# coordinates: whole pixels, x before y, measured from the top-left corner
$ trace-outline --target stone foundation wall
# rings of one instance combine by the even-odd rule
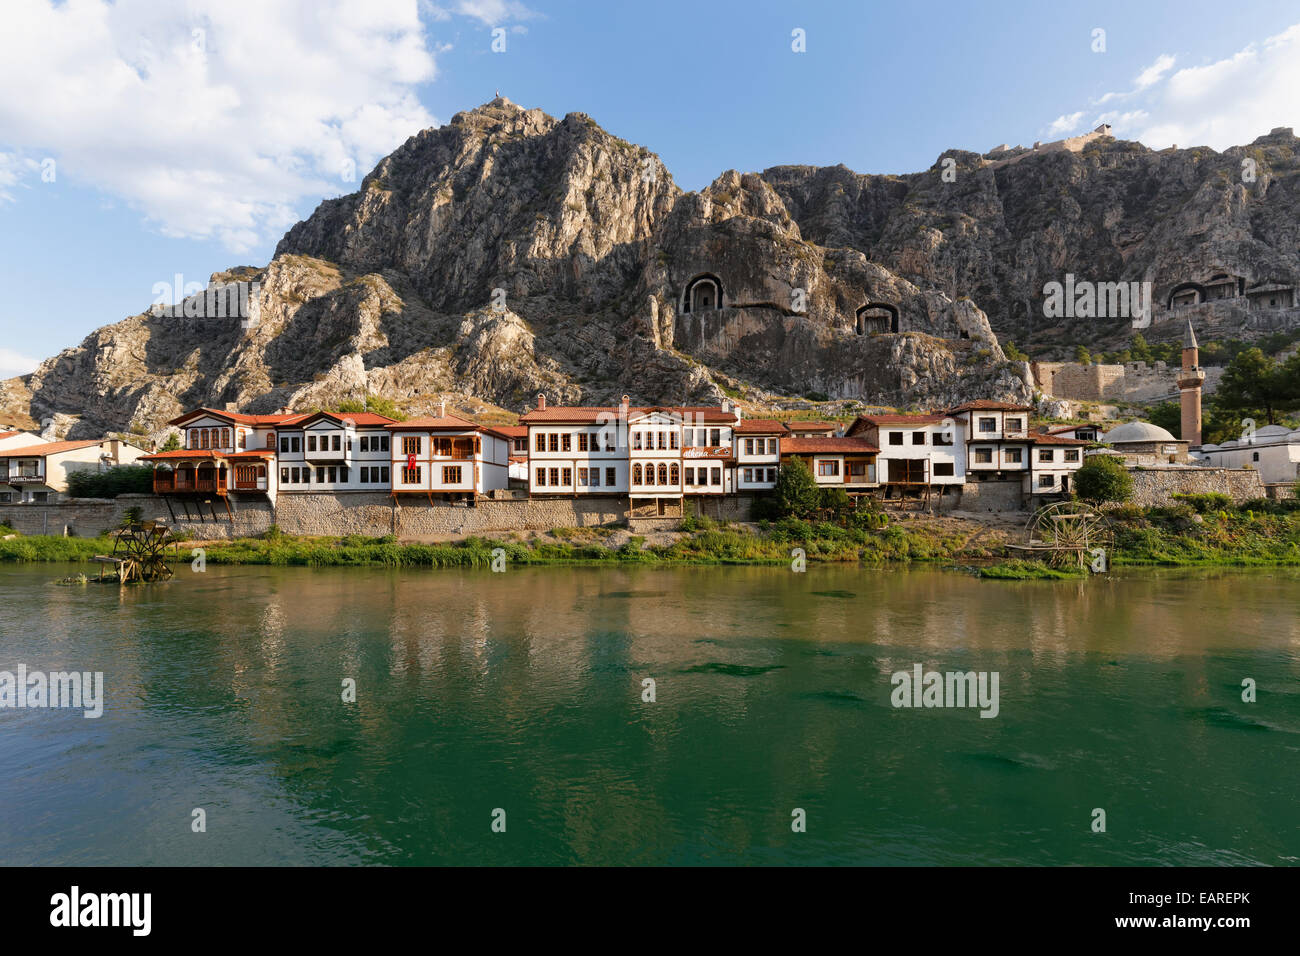
[[[965,483],[962,487],[962,493],[958,506],[962,511],[989,512],[1021,511],[1025,509],[1022,480],[1017,478],[1012,480],[977,481]]]
[[[1166,506],[1178,503],[1173,494],[1194,494],[1217,493],[1227,494],[1237,503],[1252,499],[1265,497],[1265,489],[1257,471],[1245,469],[1187,468],[1183,469],[1137,469],[1130,471],[1133,481],[1133,494],[1130,503],[1142,506]]]

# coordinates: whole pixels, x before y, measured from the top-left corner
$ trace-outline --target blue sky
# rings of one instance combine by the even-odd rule
[[[781,163],[843,164],[862,172],[911,172],[929,167],[946,150],[1052,140],[1110,121],[1118,134],[1154,146],[1237,145],[1280,125],[1300,127],[1300,8],[1283,2],[962,2],[925,4],[812,2],[548,2],[544,0],[192,0],[184,5],[138,0],[8,0],[0,57],[0,274],[7,292],[0,305],[0,377],[23,372],[96,328],[148,308],[158,283],[205,282],[210,273],[236,264],[265,264],[284,229],[326,197],[349,192],[376,161],[413,132],[491,99],[497,89],[514,101],[556,115],[584,111],[612,132],[657,151],[680,186],[698,190],[726,169],[757,170]],[[492,52],[493,28],[504,30],[505,52]],[[793,51],[795,29],[804,30],[806,51]]]

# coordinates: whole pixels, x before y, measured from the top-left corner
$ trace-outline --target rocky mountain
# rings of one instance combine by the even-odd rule
[[[1220,153],[1208,148],[1151,150],[1137,142],[1118,141],[1101,128],[1093,133],[1032,148],[999,148],[985,155],[953,150],[938,158],[930,171],[903,176],[862,175],[843,167],[783,166],[763,172],[807,238],[826,247],[852,247],[915,286],[973,298],[987,314],[995,333],[1040,350],[1054,344],[1116,345],[1132,331],[1129,317],[1099,318],[1066,323],[1044,317],[1044,286],[1072,275],[1091,282],[1151,282],[1155,324],[1146,337],[1181,336],[1183,321],[1160,327],[1175,288],[1227,277],[1237,282],[1237,309],[1208,310],[1195,321],[1247,338],[1272,328],[1300,325],[1295,308],[1253,317],[1248,291],[1262,286],[1300,289],[1300,141],[1286,127]]]
[[[1230,180],[1236,152],[1150,150],[1104,137],[1077,149],[950,154],[925,173],[897,177],[861,175],[844,168],[779,167],[760,174],[727,171],[700,193],[683,193],[655,154],[611,135],[582,113],[556,118],[499,99],[415,135],[375,167],[353,194],[326,201],[282,238],[269,265],[222,272],[172,315],[150,310],[99,330],[21,379],[0,383],[0,417],[54,418],[59,433],[74,437],[129,430],[157,437],[168,418],[200,404],[259,411],[324,406],[366,394],[385,396],[415,414],[446,400],[462,414],[517,414],[542,390],[552,403],[613,403],[625,392],[637,403],[719,401],[726,394],[756,408],[807,406],[810,399],[904,407],[941,405],[975,397],[1028,400],[1033,392],[1027,364],[1006,360],[994,331],[1035,334],[1043,283],[1068,270],[1112,279],[1154,275],[1170,286],[1182,275],[1224,265],[1254,276],[1293,276],[1296,249],[1294,137],[1278,132],[1239,152],[1259,157],[1260,177],[1247,188]],[[213,308],[214,292],[251,289],[247,322]]]

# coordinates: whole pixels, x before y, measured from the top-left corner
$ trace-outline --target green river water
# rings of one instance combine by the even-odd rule
[[[0,566],[0,670],[104,672],[104,712],[97,720],[71,709],[0,709],[0,859],[10,864],[1295,864],[1300,858],[1300,575],[1295,572],[1127,572],[1080,582],[993,582],[950,572],[841,568],[545,568],[486,571],[210,567],[161,585],[61,587],[49,583],[79,567]],[[997,672],[999,713],[983,719],[976,708],[895,708],[890,674],[923,670]],[[341,700],[344,679],[356,681],[356,702]],[[1106,832],[1093,832],[1094,809],[1105,810]],[[192,831],[194,809],[206,813],[206,832]],[[1256,701],[1242,701],[1244,679],[1256,683]]]

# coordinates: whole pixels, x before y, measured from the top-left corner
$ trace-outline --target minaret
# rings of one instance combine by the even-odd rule
[[[1183,341],[1181,370],[1177,383],[1180,390],[1181,408],[1181,439],[1189,442],[1191,448],[1198,448],[1201,444],[1202,417],[1201,404],[1201,396],[1205,373],[1199,366],[1199,351],[1197,341],[1189,318]]]

